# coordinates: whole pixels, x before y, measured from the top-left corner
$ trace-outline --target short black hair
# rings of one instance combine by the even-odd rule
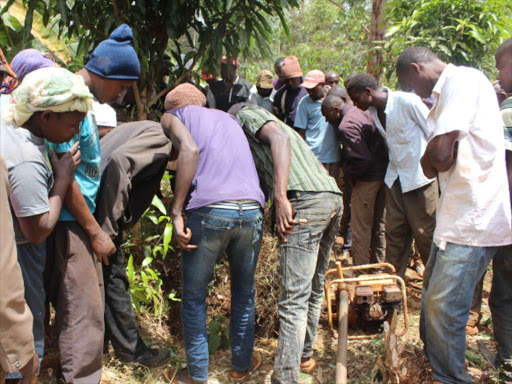
[[[283,61],[284,63],[285,57],[278,57],[275,61],[274,66],[281,65],[282,65]]]
[[[357,74],[354,73],[349,74],[344,80],[344,84],[346,88],[348,85],[348,84],[352,78]]]
[[[504,53],[512,54],[512,37],[502,43],[498,49],[495,55],[496,60],[497,59],[501,57]]]
[[[345,101],[350,100],[350,98],[345,88],[339,85],[335,85],[328,91],[326,97],[330,96],[331,95],[337,96],[341,98]]]
[[[439,59],[437,55],[429,49],[421,46],[416,46],[407,48],[401,53],[397,62],[396,73],[399,74],[405,72],[409,67],[411,63],[429,63]]]
[[[340,96],[331,94],[331,95],[326,96],[326,97],[322,103],[322,107],[329,108],[331,108],[335,106],[340,106],[338,105],[343,104],[343,100]]]
[[[378,84],[376,80],[372,75],[368,74],[356,74],[351,77],[347,85],[347,89],[349,93],[360,93],[364,91],[368,88],[377,90]]]

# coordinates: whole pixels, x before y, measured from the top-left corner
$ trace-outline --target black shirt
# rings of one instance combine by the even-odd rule
[[[212,84],[209,89],[207,95],[208,107],[218,109],[227,112],[231,106],[238,103],[247,101],[250,95],[250,90],[253,85],[245,80],[240,75],[234,85],[230,88],[228,88],[223,80],[219,80]]]

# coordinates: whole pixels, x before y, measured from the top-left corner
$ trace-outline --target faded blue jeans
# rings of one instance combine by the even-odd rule
[[[497,346],[497,360],[500,370],[500,382],[512,381],[512,246],[501,247],[498,253],[493,260],[493,274],[492,287],[489,300],[489,306],[491,310],[492,316],[494,334]]]
[[[243,210],[235,210],[204,207],[187,213],[187,226],[193,232],[190,244],[200,246],[195,250],[181,253],[182,279],[182,320],[189,377],[196,381],[207,381],[209,357],[205,299],[207,286],[212,279],[215,265],[226,252],[229,261],[231,278],[231,307],[230,338],[232,354],[232,369],[239,371],[247,370],[250,366],[254,344],[254,318],[255,314],[254,285],[254,273],[260,251],[263,215],[261,209]]]
[[[289,193],[289,200],[296,214],[295,219],[305,219],[308,223],[300,223],[294,226],[292,234],[288,236],[286,243],[280,242],[280,266],[281,292],[278,307],[280,323],[278,348],[275,359],[272,383],[277,384],[298,384],[301,359],[307,359],[313,355],[313,345],[316,335],[324,294],[324,284],[325,274],[328,268],[332,248],[341,220],[343,203],[341,195],[327,192],[314,193],[293,191]]]
[[[420,327],[420,333],[423,341],[426,354],[432,366],[433,377],[444,384],[459,384],[472,382],[466,370],[465,365],[466,333],[465,328],[476,286],[484,274],[490,262],[500,249],[499,247],[474,247],[448,243],[444,251],[440,249],[433,243],[431,253],[424,275]]]

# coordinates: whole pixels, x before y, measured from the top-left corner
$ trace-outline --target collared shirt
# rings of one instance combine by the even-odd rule
[[[354,106],[345,104],[342,110],[343,118],[339,127],[340,139],[343,146],[342,155],[342,167],[346,178],[355,181],[359,180],[366,181],[383,181],[388,164],[388,150],[384,139],[377,129],[369,112],[365,112]]]
[[[231,106],[238,103],[247,101],[250,95],[250,91],[252,84],[246,81],[243,77],[237,76],[234,84],[228,88],[224,80],[218,80],[211,85],[207,93],[207,97],[208,107],[218,109],[227,112]]]
[[[259,130],[268,122],[275,122],[285,133],[289,137],[291,145],[291,156],[290,169],[287,188],[288,191],[319,192],[331,192],[341,194],[334,179],[328,173],[298,133],[261,107],[252,106],[241,109],[236,116],[240,122],[248,140],[250,145],[263,189],[268,197],[273,196],[274,184],[274,177],[272,153],[269,145],[261,142],[256,136]]]
[[[430,134],[428,130],[426,121],[429,110],[417,95],[410,93],[395,91],[385,88],[388,95],[386,107],[384,111],[386,118],[386,128],[385,130],[378,117],[377,109],[373,107],[368,108],[379,131],[386,140],[389,152],[389,162],[385,178],[386,185],[391,188],[396,179],[400,177],[400,182],[403,193],[417,189],[434,181],[434,179],[428,179],[423,172],[420,161],[425,151]]]
[[[493,86],[483,73],[475,69],[461,66],[457,67],[450,64],[443,71],[433,90],[433,97],[437,101],[427,117],[427,127],[433,131],[432,138],[454,131],[459,131],[457,156],[454,165],[448,170],[438,174],[441,190],[441,194],[437,212],[437,222],[433,240],[440,249],[444,249],[447,243],[480,247],[502,246],[512,244],[511,210],[504,152],[503,124]]]
[[[274,96],[273,104],[276,111],[276,116],[286,124],[292,127],[294,126],[295,118],[299,102],[306,96],[308,96],[307,90],[303,87],[299,87],[295,90],[289,89],[286,85],[278,90]]]
[[[297,108],[294,125],[295,128],[305,130],[305,141],[322,164],[338,163],[341,158],[341,150],[338,139],[336,129],[327,122],[321,111],[322,101],[313,99],[308,95],[301,100]]]
[[[512,151],[512,96],[504,100],[501,106],[501,115],[504,125],[505,143],[505,147],[507,151]]]

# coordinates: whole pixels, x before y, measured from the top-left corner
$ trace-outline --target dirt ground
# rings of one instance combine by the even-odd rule
[[[171,355],[170,363],[160,368],[149,369],[145,367],[121,363],[113,357],[113,351],[104,357],[104,366],[102,383],[121,384],[133,384],[146,383],[151,384],[166,383],[163,373],[169,366],[176,367],[185,363],[183,345],[181,335],[172,324],[174,319],[167,319],[161,323],[156,322],[149,314],[138,318],[144,338],[149,345],[170,349]],[[422,344],[419,338],[419,323],[420,293],[417,287],[408,286],[409,330],[406,335],[397,341],[404,346],[401,356],[401,368],[405,378],[399,382],[407,384],[431,383],[431,379],[428,365],[422,354]],[[350,341],[348,355],[348,382],[354,384],[382,383],[381,378],[377,369],[379,356],[384,359],[385,345],[383,336],[379,335],[372,340]],[[473,377],[473,383],[494,383],[495,372],[479,351],[477,344],[481,340],[491,352],[495,351],[492,335],[492,326],[487,300],[490,288],[491,272],[486,275],[481,332],[477,335],[468,337],[466,357],[468,368]],[[323,311],[315,347],[316,370],[311,374],[301,374],[301,384],[330,384],[335,382],[335,368],[337,339],[330,332],[325,311]],[[274,355],[277,345],[277,337],[259,337],[256,341],[256,349],[261,353],[263,360],[262,367],[246,382],[255,384],[270,383]],[[230,357],[230,350],[219,350],[210,357],[209,384],[218,384],[229,383]],[[39,382],[43,384],[55,382],[55,373],[58,362],[58,355],[54,343],[48,344]]]

